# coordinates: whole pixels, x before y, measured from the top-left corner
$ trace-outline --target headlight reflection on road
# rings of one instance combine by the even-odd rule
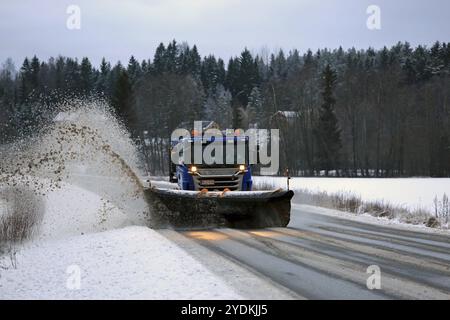
[[[250,231],[249,233],[253,234],[257,236],[271,238],[275,238],[280,236],[281,235],[275,232],[263,230],[261,231]]]
[[[228,238],[228,236],[224,234],[219,232],[209,231],[190,231],[192,232],[187,232],[187,235],[190,237],[201,240],[213,241],[217,241],[224,240]]]

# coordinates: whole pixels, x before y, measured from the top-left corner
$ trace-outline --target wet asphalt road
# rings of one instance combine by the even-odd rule
[[[293,204],[291,220],[288,228],[274,228],[259,230],[245,230],[217,229],[206,231],[190,231],[182,232],[183,236],[192,239],[211,252],[218,254],[243,266],[248,270],[293,293],[293,298],[326,299],[450,299],[450,236],[425,233],[364,223],[316,213],[314,207]],[[372,274],[367,272],[367,267],[375,265],[380,268],[381,289],[368,290],[367,281]]]

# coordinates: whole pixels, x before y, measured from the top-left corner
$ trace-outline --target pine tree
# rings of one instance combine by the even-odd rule
[[[39,87],[39,80],[40,64],[39,59],[36,57],[38,56],[34,56],[31,61],[30,68],[31,66],[31,79],[30,77],[31,85],[33,90],[37,90]]]
[[[81,77],[80,66],[77,60],[78,59],[67,58],[66,61],[64,72],[64,76],[65,86],[66,90],[71,92],[72,93],[80,93],[81,85]]]
[[[313,54],[311,50],[308,50],[306,54],[304,56],[304,63],[305,67],[308,66],[313,65],[311,64],[315,61],[314,60]]]
[[[224,86],[225,85],[226,75],[225,65],[224,61],[220,58],[218,58],[217,61],[216,81],[216,85],[220,85]]]
[[[292,52],[291,52],[286,61],[287,66],[286,75],[288,76],[292,76],[298,73],[301,68],[301,60],[300,55],[297,49],[296,49]]]
[[[280,50],[277,56],[272,55],[271,58],[270,68],[272,76],[277,80],[280,80],[286,78],[287,74],[287,62],[283,50]]]
[[[150,59],[149,61],[143,60],[141,63],[141,68],[142,74],[145,74],[150,71],[149,70],[150,64],[151,66]]]
[[[430,51],[430,55],[431,73],[434,75],[439,75],[445,67],[443,61],[443,47],[441,47],[441,43],[438,41],[431,47]]]
[[[167,47],[167,48],[164,53],[164,57],[165,67],[164,71],[170,73],[174,73],[172,74],[178,73],[180,69],[179,66],[179,50],[177,42],[174,39]]]
[[[12,59],[8,58],[5,62],[0,69],[0,109],[3,107],[6,109],[11,107],[14,103],[15,83],[16,71],[14,63]],[[0,112],[5,111],[5,110],[0,110]]]
[[[259,124],[260,122],[260,118],[262,110],[262,99],[260,91],[258,87],[254,87],[249,97],[248,102],[247,108],[246,108],[249,125],[250,126],[254,126]]]
[[[63,91],[65,88],[64,72],[65,66],[65,60],[63,57],[59,56],[56,61],[55,66],[55,78],[56,76],[55,82],[55,86],[57,90],[59,90]]]
[[[94,77],[92,65],[87,57],[86,57],[82,59],[80,70],[81,92],[83,95],[87,95],[91,92],[93,84],[93,75]]]
[[[231,92],[232,96],[235,96],[239,91],[238,83],[239,73],[239,63],[238,59],[230,58],[228,64],[225,82],[225,88],[229,90]]]
[[[210,92],[214,93],[216,89],[216,87],[218,83],[219,71],[219,67],[217,63],[216,58],[212,55],[210,55],[203,60],[201,67],[201,81],[206,92]]]
[[[419,45],[413,53],[413,56],[416,74],[417,81],[422,82],[422,81],[426,81],[430,79],[432,75],[432,72],[431,63],[428,51],[425,47]]]
[[[216,89],[215,97],[217,106],[218,113],[221,117],[217,117],[217,121],[220,125],[221,128],[226,129],[232,128],[232,112],[231,103],[232,99],[231,94],[228,90],[225,89],[223,85],[219,84]]]
[[[450,75],[450,43],[444,43],[442,49],[442,58],[444,66],[444,68],[446,68],[447,75]]]
[[[142,72],[141,67],[139,63],[134,57],[135,56],[131,56],[128,65],[127,72],[129,76],[131,85],[134,85],[139,77],[140,77]]]
[[[189,71],[195,80],[200,80],[201,70],[201,58],[198,52],[197,46],[195,44],[189,54]]]
[[[28,98],[28,97],[32,90],[31,75],[32,73],[30,63],[28,58],[25,58],[21,68],[20,71],[20,100],[23,104]]]
[[[114,92],[112,99],[112,104],[115,110],[116,114],[123,122],[129,129],[133,126],[132,120],[133,121],[131,109],[131,102],[132,95],[130,79],[126,70],[122,68],[120,68]]]
[[[389,50],[386,48],[388,47],[383,47],[383,48],[379,54],[379,62],[380,66],[382,69],[386,69],[389,65]]]
[[[106,58],[102,58],[102,60],[100,66],[99,74],[95,85],[97,93],[101,94],[102,95],[106,94],[107,90],[107,82],[109,75],[111,71],[111,66],[109,62],[106,62]]]
[[[248,102],[248,98],[251,92],[254,87],[259,85],[259,77],[257,63],[253,58],[250,52],[246,48],[241,54],[239,61],[239,75],[237,80],[238,82],[237,84],[239,92],[236,95],[242,105],[246,106]]]
[[[166,49],[163,43],[160,43],[156,50],[153,61],[153,72],[156,74],[161,74],[167,71],[166,68],[167,63],[166,60]]]
[[[335,108],[336,101],[334,97],[334,90],[337,78],[336,72],[328,64],[322,73],[323,88],[322,95],[323,102],[319,112],[319,117],[316,129],[316,133],[318,144],[317,157],[319,169],[325,170],[326,175],[328,175],[328,171],[333,169],[338,170],[340,153],[340,150],[342,146],[341,139],[341,131],[339,127],[334,108]]]

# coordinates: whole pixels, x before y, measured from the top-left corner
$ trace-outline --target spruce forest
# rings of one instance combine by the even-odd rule
[[[287,167],[293,175],[304,176],[328,175],[374,177],[394,177],[417,176],[450,177],[450,43],[437,42],[430,47],[422,46],[413,47],[407,43],[400,43],[390,48],[357,50],[341,48],[302,52],[295,50],[274,52],[254,52],[244,49],[241,54],[226,61],[213,55],[201,57],[197,47],[174,41],[158,46],[153,57],[140,62],[132,56],[129,61],[113,63],[103,59],[99,66],[94,66],[88,57],[80,59],[59,56],[43,61],[35,56],[28,57],[17,67],[10,58],[0,66],[0,145],[8,146],[12,142],[35,134],[38,127],[54,118],[58,104],[69,99],[104,99],[121,120],[137,143],[145,146],[153,174],[167,174],[167,141],[171,133],[182,121],[214,120],[224,128],[280,128],[282,137],[280,173]]]

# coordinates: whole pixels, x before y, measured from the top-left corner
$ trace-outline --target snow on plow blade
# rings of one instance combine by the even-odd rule
[[[198,229],[224,227],[241,228],[286,227],[290,220],[291,199],[294,195],[293,191],[280,190],[270,191],[255,191],[243,192],[239,191],[227,192],[209,192],[205,193],[194,191],[184,191],[169,189],[161,189],[153,187],[145,190],[146,197],[152,209],[152,215],[155,227],[159,228],[172,227],[178,229]]]

